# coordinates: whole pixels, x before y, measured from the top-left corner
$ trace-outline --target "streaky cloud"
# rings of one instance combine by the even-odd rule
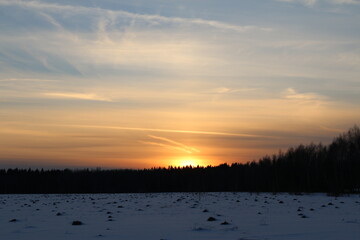
[[[199,25],[211,27],[225,30],[229,30],[239,32],[244,32],[252,30],[267,31],[271,31],[274,29],[265,27],[261,27],[250,25],[241,26],[218,21],[201,19],[202,18],[192,18],[170,17],[163,16],[161,15],[143,14],[134,13],[122,10],[113,10],[80,6],[72,5],[63,5],[50,3],[46,3],[38,1],[15,1],[1,0],[0,5],[11,6],[15,5],[20,7],[27,8],[31,8],[39,10],[57,11],[69,13],[69,12],[78,14],[81,13],[85,14],[92,13],[99,13],[107,15],[111,17],[125,17],[149,22],[158,21],[169,23],[188,24],[195,25]],[[49,21],[56,26],[60,27],[51,17]],[[45,16],[48,18],[50,16]]]
[[[187,130],[167,129],[151,128],[129,127],[109,126],[93,125],[55,125],[57,126],[67,127],[82,128],[87,128],[108,129],[120,130],[139,131],[159,132],[174,133],[195,134],[209,135],[230,136],[238,137],[255,138],[278,138],[274,136],[258,135],[253,134],[235,133],[223,132],[207,131]]]
[[[319,127],[324,130],[330,132],[339,133],[343,133],[344,131],[344,129],[331,128],[323,125],[320,125]]]
[[[178,146],[184,149],[185,150],[186,150],[190,153],[197,152],[197,153],[201,152],[197,149],[193,147],[188,146],[182,143],[172,140],[168,138],[157,136],[151,135],[147,135],[151,138],[162,141],[167,142],[174,145]]]
[[[73,93],[55,92],[50,92],[48,93],[43,93],[44,96],[56,98],[60,98],[75,99],[87,100],[102,101],[110,102],[112,101],[111,99],[102,97],[92,93]]]
[[[181,147],[168,144],[161,143],[157,142],[145,141],[139,141],[139,143],[150,145],[153,145],[163,147],[168,149],[181,151],[187,153],[192,154],[190,153],[194,153],[193,152],[185,148],[183,148]]]
[[[288,99],[300,100],[307,101],[311,101],[322,100],[326,97],[322,96],[321,96],[315,93],[299,93],[293,88],[287,88],[285,92],[285,98]]]
[[[295,3],[300,3],[307,6],[311,7],[318,3],[322,2],[325,3],[337,5],[360,5],[360,1],[358,0],[274,0],[278,2]]]
[[[28,78],[7,78],[5,79],[0,79],[0,82],[56,82],[59,80],[44,79]]]

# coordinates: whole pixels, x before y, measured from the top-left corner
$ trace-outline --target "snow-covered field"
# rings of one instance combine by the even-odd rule
[[[130,239],[182,239],[223,239],[246,240],[281,239],[291,240],[318,239],[356,240],[360,238],[360,195],[337,197],[329,197],[323,194],[301,195],[278,194],[276,195],[265,193],[256,194],[242,193],[155,193],[153,194],[79,194],[57,195],[0,195],[0,239],[8,240],[17,239]],[[81,225],[72,225],[73,221],[80,221]]]

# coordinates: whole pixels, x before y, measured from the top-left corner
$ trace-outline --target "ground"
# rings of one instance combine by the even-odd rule
[[[302,195],[259,193],[162,193],[140,194],[84,194],[40,195],[0,195],[0,239],[34,239],[38,240],[47,239],[155,239],[173,240],[179,239],[223,239],[246,240],[285,240],[324,239],[329,240],[336,239],[347,240],[360,239],[360,195],[355,195],[335,197],[330,197],[323,194],[310,194]],[[79,221],[75,226],[73,221]]]

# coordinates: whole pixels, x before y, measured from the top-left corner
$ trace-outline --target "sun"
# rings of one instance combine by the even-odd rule
[[[176,166],[183,167],[190,166],[194,167],[203,165],[202,164],[202,161],[196,158],[190,157],[186,157],[184,158],[180,158],[176,160],[174,165]]]

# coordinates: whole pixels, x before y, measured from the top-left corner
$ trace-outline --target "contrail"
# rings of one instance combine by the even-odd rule
[[[139,141],[139,143],[145,144],[158,146],[166,148],[180,151],[185,152],[190,154],[193,152],[189,150],[188,149],[177,146],[170,145],[161,143],[145,141]]]
[[[184,144],[167,138],[163,137],[156,136],[152,135],[147,135],[150,137],[154,139],[164,141],[182,148],[183,149],[191,153],[196,152],[200,152],[199,150],[193,147],[188,146]]]
[[[276,138],[272,136],[260,135],[251,134],[235,133],[222,132],[208,131],[186,130],[166,129],[150,128],[128,127],[110,126],[88,125],[55,125],[58,126],[68,127],[87,128],[108,129],[122,130],[137,131],[145,131],[156,132],[177,133],[197,134],[206,135],[210,135],[227,136],[242,137],[257,138],[261,137],[262,138]]]

